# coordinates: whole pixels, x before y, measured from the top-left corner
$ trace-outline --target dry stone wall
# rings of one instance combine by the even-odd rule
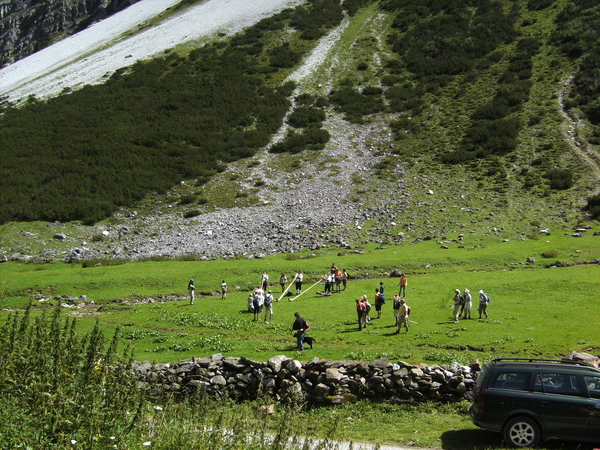
[[[244,357],[225,357],[219,353],[208,357],[181,361],[173,365],[166,364],[134,363],[134,369],[140,378],[140,386],[156,394],[167,392],[180,396],[190,395],[200,390],[219,397],[226,395],[237,400],[255,399],[260,395],[267,395],[278,401],[285,403],[307,402],[321,404],[333,404],[356,401],[362,399],[382,400],[399,403],[421,402],[426,401],[453,402],[467,399],[481,365],[476,360],[467,367],[458,364],[442,365],[409,364],[405,362],[394,362],[384,359],[368,362],[323,360],[315,359],[306,363],[282,355],[273,357],[266,362],[254,361]]]

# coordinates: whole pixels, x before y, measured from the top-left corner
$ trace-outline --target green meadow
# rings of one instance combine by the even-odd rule
[[[440,242],[432,240],[413,244],[399,243],[382,246],[366,246],[359,254],[336,248],[322,249],[316,252],[270,256],[263,259],[240,259],[205,261],[170,261],[116,262],[28,264],[11,262],[0,265],[2,317],[6,317],[15,309],[24,309],[31,301],[34,312],[51,308],[57,303],[56,296],[87,297],[86,303],[78,301],[63,313],[77,318],[78,327],[83,331],[92,329],[98,320],[108,337],[118,328],[122,345],[132,345],[135,359],[164,363],[219,353],[265,361],[278,353],[304,360],[312,358],[370,360],[385,358],[416,363],[467,363],[476,358],[486,361],[496,357],[525,357],[558,358],[572,351],[596,352],[600,342],[596,332],[595,307],[600,294],[599,266],[590,262],[598,259],[600,240],[590,232],[579,239],[562,232],[548,236],[537,235],[522,241],[508,241],[493,237],[468,237]],[[304,288],[308,288],[325,275],[333,262],[351,274],[346,290],[328,297],[316,293],[323,290],[323,284],[318,284],[293,301],[287,295],[274,304],[274,319],[268,323],[252,321],[254,315],[247,313],[247,296],[258,285],[263,269],[270,275],[271,288],[277,298],[282,297],[278,278],[283,271],[291,280],[298,269],[305,273]],[[409,283],[406,298],[412,309],[410,333],[394,335],[392,304],[393,293],[398,291],[398,278],[390,278],[389,273],[394,267],[408,274]],[[354,298],[367,294],[374,305],[374,293],[380,282],[385,284],[387,301],[380,320],[374,319],[364,331],[358,332]],[[296,310],[311,324],[310,335],[317,340],[315,346],[301,354],[296,352],[290,330]],[[471,290],[473,300],[473,319],[454,323],[452,319],[452,297],[455,288]],[[489,319],[477,320],[478,292],[481,288],[490,295]],[[195,279],[197,298],[194,305],[189,304],[186,287],[190,277]],[[227,298],[222,300],[218,290],[223,279],[230,285]]]

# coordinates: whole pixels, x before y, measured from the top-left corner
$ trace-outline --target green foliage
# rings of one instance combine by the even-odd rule
[[[550,182],[550,188],[554,190],[564,190],[569,189],[574,185],[573,175],[570,170],[562,169],[555,169],[550,171],[546,174],[546,178],[548,178]]]
[[[264,19],[233,38],[228,46],[218,43],[193,50],[186,58],[171,52],[151,61],[138,62],[130,68],[119,70],[103,85],[89,86],[47,101],[40,101],[33,97],[19,109],[4,105],[0,125],[0,222],[42,220],[63,222],[77,220],[92,224],[110,215],[119,207],[133,205],[151,191],[162,193],[184,178],[196,178],[201,186],[214,174],[223,170],[223,164],[252,156],[257,149],[266,145],[279,127],[290,104],[287,98],[296,86],[292,81],[277,88],[267,84],[273,72],[294,67],[309,47],[292,45],[288,41],[266,50],[267,33],[281,30],[288,24],[306,39],[313,32],[320,36],[343,19],[340,3],[332,0],[314,0],[309,3]],[[323,130],[304,133],[305,146],[319,149],[328,139],[328,134]],[[187,196],[180,199],[181,204],[193,204],[195,200]],[[265,57],[271,61],[267,71],[264,66]]]
[[[51,314],[32,315],[29,309],[22,314],[14,313],[7,318],[0,336],[0,378],[2,382],[2,395],[0,399],[0,420],[5,425],[0,436],[0,446],[4,448],[30,447],[51,448],[64,448],[70,445],[72,439],[87,448],[108,448],[111,444],[109,436],[122,436],[128,433],[139,418],[139,409],[141,405],[141,391],[137,389],[136,380],[132,377],[128,366],[130,362],[127,354],[121,357],[117,354],[118,330],[107,349],[104,340],[104,336],[98,323],[85,337],[77,333],[75,318],[62,320],[60,306]]]
[[[384,110],[384,105],[382,96],[377,94],[370,90],[360,92],[355,88],[347,86],[342,86],[337,90],[331,91],[329,95],[329,99],[336,107],[340,111],[344,112],[346,120],[355,123],[361,123],[366,115],[374,114]]]
[[[600,194],[596,194],[588,198],[586,206],[585,205],[584,210],[589,211],[591,217],[595,219],[600,219]]]

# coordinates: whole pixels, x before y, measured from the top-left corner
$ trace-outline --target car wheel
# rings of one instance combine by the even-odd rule
[[[521,448],[532,447],[538,444],[540,437],[539,427],[535,421],[527,417],[517,417],[508,421],[503,428],[503,435],[506,442],[512,447]]]

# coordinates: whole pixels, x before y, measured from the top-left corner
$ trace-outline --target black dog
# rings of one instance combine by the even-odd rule
[[[313,347],[313,343],[317,342],[315,341],[317,340],[309,336],[305,336],[303,341],[310,346],[311,350]]]

